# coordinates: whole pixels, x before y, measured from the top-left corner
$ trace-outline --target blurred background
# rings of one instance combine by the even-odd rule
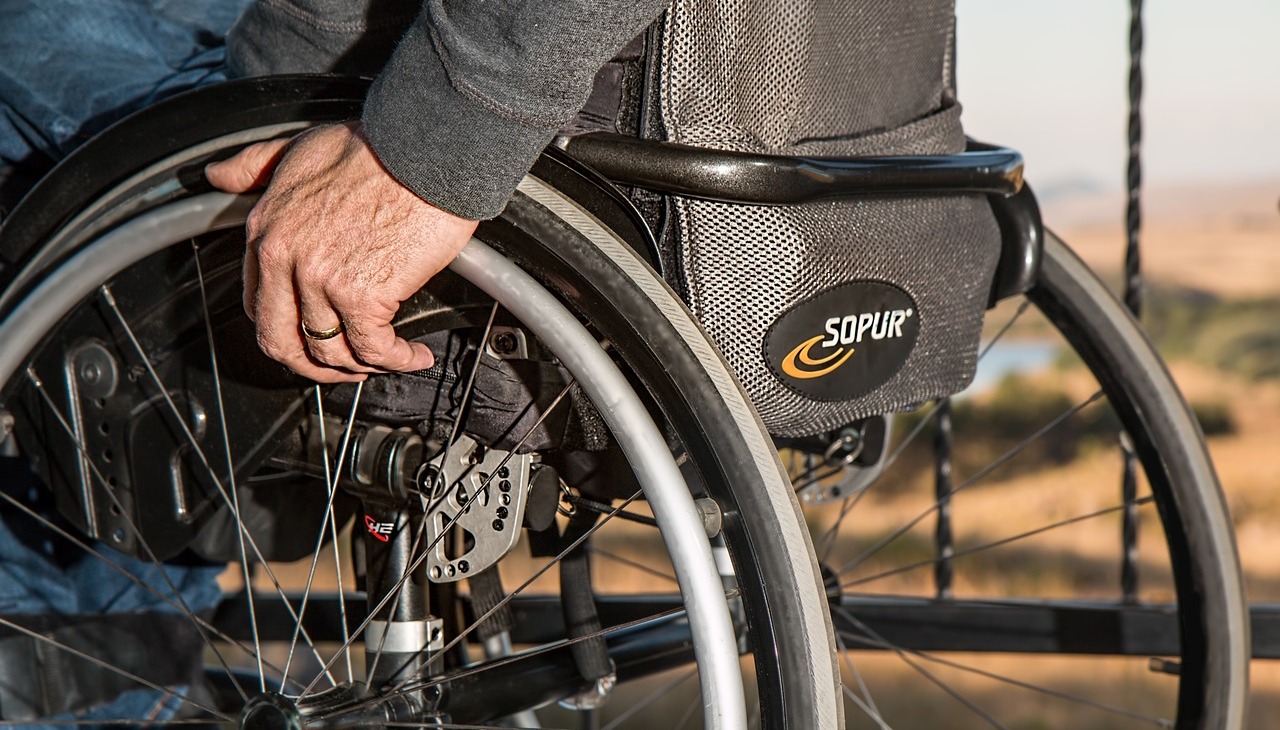
[[[1279,4],[1273,0],[1228,0],[1211,4],[1189,0],[1145,2],[1144,194],[1143,265],[1148,284],[1144,320],[1202,421],[1232,510],[1252,601],[1280,602],[1280,462],[1274,456],[1280,433],[1280,86]],[[1117,0],[1079,0],[1055,3],[1014,0],[958,0],[958,76],[967,129],[972,136],[1017,148],[1025,155],[1028,178],[1038,195],[1047,223],[1111,282],[1117,282],[1124,251],[1125,159],[1127,154],[1128,4]],[[1252,726],[1265,728],[1280,703],[1280,662],[1255,662]]]

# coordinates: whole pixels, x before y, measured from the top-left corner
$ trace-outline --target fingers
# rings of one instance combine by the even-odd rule
[[[259,265],[257,251],[258,241],[251,240],[246,247],[242,267],[242,278],[243,284],[242,305],[246,314],[251,321],[255,319],[255,312],[259,278],[258,273]]]
[[[358,360],[352,351],[347,339],[343,320],[321,292],[307,292],[299,285],[299,308],[301,315],[299,329],[303,332],[305,346],[312,359],[323,365],[358,373],[372,373],[381,371]],[[343,330],[333,337],[321,338],[307,336],[308,328],[313,332],[324,332],[336,329]]]
[[[386,371],[407,372],[428,369],[434,362],[433,353],[422,343],[411,342],[397,336],[389,320],[359,315],[349,315],[344,321],[344,335],[349,351],[360,363]]]
[[[255,322],[259,347],[270,357],[302,376],[324,383],[351,382],[365,379],[366,375],[328,366],[312,359],[308,346],[312,341],[305,339],[301,331],[299,299],[293,284],[292,267],[289,261],[276,258],[269,250],[264,254],[263,249],[258,249],[258,280],[251,315]]]
[[[244,308],[257,327],[260,345],[266,354],[302,375],[323,382],[363,379],[370,372],[419,370],[432,366],[433,356],[425,346],[397,336],[391,324],[400,305],[446,264],[468,239],[477,225],[425,202],[388,173],[354,125],[321,126],[290,140],[277,140],[249,146],[232,158],[205,168],[210,183],[234,194],[269,185],[246,221],[247,248],[244,261]],[[345,331],[331,338],[305,337],[301,322],[320,332],[342,324]]]
[[[232,193],[242,193],[266,187],[277,165],[291,143],[292,139],[277,139],[250,145],[229,159],[207,165],[205,169],[206,178],[215,188]]]

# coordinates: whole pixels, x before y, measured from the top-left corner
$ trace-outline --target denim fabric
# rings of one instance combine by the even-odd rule
[[[221,597],[216,578],[223,566],[163,566],[165,573],[181,595],[175,598],[157,565],[123,555],[102,544],[89,542],[103,557],[95,556],[49,529],[44,519],[75,535],[75,530],[54,513],[52,497],[22,459],[0,457],[0,491],[38,513],[42,519],[36,519],[4,500],[0,500],[0,615],[58,614],[63,615],[137,612],[178,613],[164,599],[198,612],[211,610]],[[167,719],[183,708],[182,700],[150,689],[142,688],[124,693],[111,702],[78,714],[80,719],[150,718]],[[149,590],[126,578],[117,568],[139,579]],[[172,688],[181,695],[187,693],[187,686]]]
[[[74,715],[70,714],[59,715],[49,718],[50,721],[85,720],[93,720],[146,719],[152,722],[161,723],[175,718],[185,704],[181,698],[187,696],[189,689],[186,685],[171,688],[177,697],[148,689],[135,690],[123,693],[114,701]],[[30,730],[65,730],[67,725],[51,724],[25,724],[21,727]],[[104,723],[103,727],[118,727],[118,725]],[[80,729],[86,725],[78,725]]]
[[[0,166],[14,167],[11,198],[16,198],[24,186],[94,133],[127,114],[167,95],[225,78],[222,38],[248,0],[193,1],[187,0],[0,0],[0,18],[4,19],[0,45]],[[156,595],[129,580],[100,559],[52,533],[38,521],[7,504],[0,508],[0,614],[94,614],[118,612],[171,612],[175,610]],[[171,717],[181,702],[149,689],[138,689],[80,715],[85,718]],[[20,460],[0,458],[0,489],[65,527],[54,515],[48,493]],[[211,609],[221,596],[216,581],[221,566],[164,568],[192,611]],[[178,604],[156,566],[124,556],[103,545],[94,546],[115,565]]]
[[[225,79],[224,35],[250,0],[0,0],[0,205],[12,204],[25,187],[86,139],[118,119],[158,99],[192,87]]]
[[[5,501],[0,501],[0,614],[92,614],[141,611],[174,612],[155,592],[181,605],[168,586],[158,565],[121,554],[103,544],[87,540],[104,558],[89,554],[81,547],[55,533],[44,524]],[[51,495],[21,458],[0,458],[0,490],[73,535],[77,531],[55,513]],[[223,566],[169,566],[163,569],[193,612],[211,609],[221,597],[216,578]],[[154,589],[154,593],[125,577],[117,567]]]
[[[118,119],[161,98],[226,78],[224,36],[250,0],[0,0],[0,209],[15,202],[28,185],[79,144]],[[108,561],[154,590],[136,584],[106,562],[50,531],[44,524],[7,503],[0,503],[0,615],[175,612],[160,596],[198,612],[211,609],[221,597],[216,580],[222,566],[158,566],[120,554],[101,544],[93,545]],[[142,688],[124,693],[111,702],[80,713],[80,719],[149,718],[159,720],[170,718],[182,707],[180,699]],[[21,459],[0,458],[0,490],[71,532],[75,530],[56,516],[50,495]],[[160,570],[178,590],[181,600],[174,596]]]

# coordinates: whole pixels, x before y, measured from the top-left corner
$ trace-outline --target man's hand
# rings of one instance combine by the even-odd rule
[[[248,241],[244,262],[244,307],[256,325],[259,344],[265,353],[302,375],[321,382],[362,381],[370,372],[420,370],[431,366],[434,358],[426,346],[397,337],[391,323],[400,305],[455,258],[478,224],[436,208],[399,184],[379,163],[356,124],[320,127],[292,139],[254,144],[228,160],[208,165],[205,175],[215,187],[234,194],[267,187],[245,224]],[[303,324],[315,333],[341,326],[342,333],[328,340],[304,337]]]

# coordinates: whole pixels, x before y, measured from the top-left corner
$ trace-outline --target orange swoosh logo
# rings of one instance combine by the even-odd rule
[[[800,344],[789,353],[783,360],[781,366],[784,373],[798,379],[810,379],[824,376],[834,371],[845,363],[854,354],[854,349],[850,348],[846,353],[843,347],[838,349],[833,353],[821,358],[814,358],[811,354],[812,348],[818,343],[824,339],[824,335],[818,335]],[[819,366],[835,360],[833,364],[818,370],[803,370],[796,361],[812,366]]]

